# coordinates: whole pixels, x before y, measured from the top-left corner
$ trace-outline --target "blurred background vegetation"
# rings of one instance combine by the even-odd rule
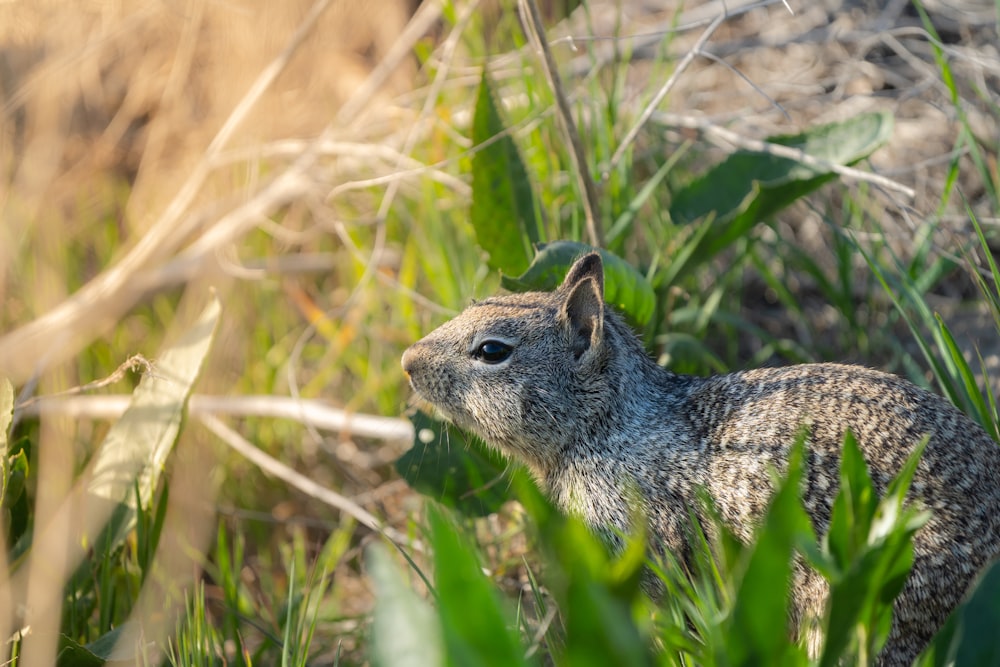
[[[481,242],[489,224],[472,200],[476,157],[498,143],[474,130],[484,68],[489,71],[498,129],[512,140],[531,186],[538,241],[589,241],[581,172],[597,181],[595,218],[608,248],[636,268],[655,292],[655,308],[643,327],[651,353],[678,372],[708,373],[765,364],[837,359],[885,368],[945,394],[996,432],[997,296],[989,261],[997,247],[1000,129],[1000,9],[988,2],[809,2],[734,2],[540,1],[545,30],[587,163],[576,167],[551,83],[515,0],[248,2],[39,2],[0,3],[0,375],[12,381],[16,410],[4,462],[6,553],[2,655],[34,664],[97,664],[117,654],[155,664],[164,649],[174,664],[324,664],[394,660],[370,652],[375,585],[428,591],[429,541],[440,547],[450,519],[425,519],[426,503],[397,473],[394,464],[414,443],[399,355],[406,346],[469,303],[500,288],[496,248]],[[24,581],[43,581],[53,556],[28,547],[94,466],[127,397],[216,302],[222,307],[210,352],[189,362],[201,370],[188,416],[155,484],[135,491],[142,506],[119,537],[66,536],[85,557],[41,594]],[[496,589],[532,608],[521,621],[531,651],[560,653],[533,570],[541,560],[525,513],[510,502],[485,516],[460,519]],[[830,160],[857,170],[759,182],[761,140],[839,125],[866,150]],[[150,620],[139,593],[161,571],[175,573],[159,620],[166,630],[112,654],[116,629]],[[371,557],[409,562],[407,571],[380,566],[373,585],[363,555],[381,530],[402,548]],[[526,243],[525,221],[500,217],[491,233]],[[34,594],[57,600],[63,613],[32,620]],[[893,123],[864,138],[854,119],[873,114]],[[705,207],[732,186],[747,192],[725,211]],[[750,151],[749,171],[711,171]],[[514,495],[509,479],[487,481],[504,498]],[[639,122],[661,90],[667,95]]]

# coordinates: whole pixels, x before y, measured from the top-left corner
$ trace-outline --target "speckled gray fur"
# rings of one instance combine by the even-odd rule
[[[772,470],[785,471],[789,449],[801,427],[807,427],[807,479],[803,501],[819,535],[826,531],[838,483],[840,448],[847,428],[855,434],[880,494],[924,435],[931,436],[908,496],[933,512],[931,521],[914,537],[915,567],[896,604],[890,641],[878,659],[882,665],[909,665],[961,598],[976,573],[1000,551],[1000,450],[982,429],[941,398],[896,377],[857,366],[818,364],[754,370],[707,378],[676,375],[656,365],[624,321],[603,303],[603,266],[597,253],[579,259],[556,292],[497,296],[475,304],[406,350],[402,363],[417,394],[454,422],[526,465],[559,508],[577,514],[614,544],[616,530],[627,532],[634,503],[640,503],[655,542],[683,557],[689,510],[698,508],[697,489],[707,488],[727,524],[741,539],[749,541],[772,493]],[[822,577],[797,564],[792,596],[793,620],[800,625],[821,615],[828,589]],[[512,348],[504,362],[487,364],[475,353],[484,341],[498,341]],[[811,653],[819,648],[820,636],[806,632]]]

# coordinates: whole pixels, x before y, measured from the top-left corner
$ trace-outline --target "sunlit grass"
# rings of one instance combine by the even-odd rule
[[[487,268],[470,219],[471,117],[482,66],[488,63],[507,124],[533,180],[545,239],[585,239],[580,199],[550,87],[523,35],[514,2],[481,8],[465,2],[423,3],[424,24],[383,86],[368,92],[364,83],[403,35],[405,2],[333,0],[300,44],[293,38],[310,8],[253,8],[191,0],[180,10],[139,2],[76,8],[14,1],[0,8],[0,58],[14,76],[1,90],[0,370],[25,396],[47,395],[108,377],[133,353],[152,358],[194,321],[213,289],[224,310],[196,392],[224,396],[272,395],[324,400],[353,413],[399,416],[409,396],[398,358],[405,347],[468,303],[497,291],[501,276]],[[650,349],[678,372],[708,373],[764,364],[833,359],[882,366],[939,389],[999,436],[994,383],[969,350],[951,346],[947,318],[936,319],[932,296],[997,315],[997,269],[987,260],[996,218],[996,143],[976,134],[970,108],[997,111],[996,95],[978,87],[975,61],[938,47],[919,55],[940,75],[946,95],[917,91],[958,119],[955,154],[940,173],[920,172],[921,195],[913,207],[868,185],[838,181],[728,245],[716,258],[687,272],[671,272],[701,227],[670,220],[671,197],[733,147],[709,148],[707,135],[659,120],[650,124],[611,172],[603,173],[623,136],[703,28],[684,28],[681,14],[639,20],[611,3],[588,3],[560,26],[555,8],[551,36],[602,37],[554,45],[601,197],[601,221],[611,248],[654,282],[670,275],[646,334]],[[151,576],[156,544],[166,543],[188,578],[197,578],[160,611],[182,608],[168,646],[143,647],[142,660],[155,665],[163,649],[172,665],[361,662],[368,652],[373,594],[362,553],[378,535],[231,452],[195,418],[186,421],[165,478],[128,539],[112,548],[89,548],[50,625],[80,647],[124,626]],[[296,417],[226,416],[244,438],[418,542],[428,541],[422,501],[396,478],[392,464],[410,444],[312,428]],[[830,78],[776,85],[766,46],[725,42],[728,57],[760,90],[710,58],[698,59],[661,108],[703,117],[756,137],[804,131],[836,104],[823,90],[844,88]],[[10,494],[4,499],[8,568],[23,568],[43,474],[55,498],[83,470],[115,419],[22,412],[5,451]],[[540,660],[564,653],[568,636],[538,553],[520,558],[526,520],[503,515],[479,521],[476,541],[468,545],[516,600],[521,645]],[[1,618],[6,657],[45,661],[58,644],[16,615]],[[217,524],[203,544],[166,520],[168,503],[188,501]],[[762,21],[793,25],[779,3],[725,25],[735,32]],[[667,608],[676,622],[639,630],[646,639],[661,631],[683,645],[687,607]],[[87,395],[130,395],[141,377],[135,373]],[[247,93],[275,64],[284,68],[257,99]],[[981,221],[950,238],[945,217]],[[617,31],[640,35],[658,30],[654,42],[609,39]],[[243,99],[251,103],[243,120],[219,135]],[[186,493],[179,477],[198,469],[197,488]],[[798,121],[785,123],[764,89]],[[432,556],[403,544],[421,566]],[[958,203],[980,188],[973,211]],[[88,293],[117,270],[120,280]],[[127,262],[148,243],[142,262]],[[984,272],[974,280],[966,259]],[[848,98],[864,106],[879,97]]]

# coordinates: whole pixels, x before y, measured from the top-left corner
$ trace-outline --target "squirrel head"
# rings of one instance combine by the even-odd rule
[[[522,461],[538,475],[558,464],[560,452],[587,428],[587,415],[604,402],[602,377],[613,348],[607,339],[609,319],[617,318],[605,305],[602,256],[595,252],[576,260],[562,284],[552,292],[531,292],[494,297],[478,302],[407,349],[401,363],[416,394],[449,420]]]

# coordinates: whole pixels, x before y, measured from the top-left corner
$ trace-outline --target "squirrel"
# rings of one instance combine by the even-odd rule
[[[772,470],[785,471],[790,448],[803,427],[806,431],[803,503],[819,536],[826,533],[839,484],[840,451],[846,431],[852,431],[868,465],[875,488],[880,495],[924,436],[929,438],[906,499],[931,511],[931,519],[913,536],[914,565],[895,605],[889,639],[877,659],[881,665],[909,665],[930,641],[982,568],[1000,552],[1000,448],[979,426],[944,399],[895,376],[859,366],[824,363],[757,369],[710,377],[680,376],[656,364],[625,320],[605,304],[602,257],[595,251],[576,260],[557,290],[495,296],[476,303],[411,346],[402,356],[402,366],[416,394],[449,420],[526,466],[555,505],[575,515],[618,549],[637,509],[645,516],[653,543],[683,556],[692,508],[700,507],[699,489],[707,490],[727,527],[749,544],[773,493]],[[804,630],[809,654],[817,655],[823,641],[814,622],[821,618],[829,589],[824,577],[796,562],[791,589],[791,622]]]

